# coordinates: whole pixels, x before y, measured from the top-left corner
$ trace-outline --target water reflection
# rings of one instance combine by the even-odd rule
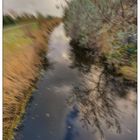
[[[66,121],[66,133],[64,139],[65,140],[74,140],[75,138],[78,134],[78,130],[76,129],[74,123],[75,125],[75,121],[78,116],[79,111],[78,110],[75,105],[72,110],[71,110],[67,116]]]
[[[71,53],[70,54],[70,58],[72,61],[72,63],[70,67],[73,68],[78,68],[78,70],[84,73],[86,73],[90,71],[91,67],[94,62],[94,55],[93,51],[87,49],[81,48],[77,46],[72,46],[70,49]]]
[[[96,128],[97,131],[101,138],[101,140],[104,136],[105,131],[106,133],[106,128],[116,132],[117,133],[121,133],[122,130],[120,122],[120,111],[116,102],[117,101],[119,96],[124,98],[127,93],[127,89],[124,86],[122,82],[119,77],[112,77],[103,67],[95,65],[94,62],[94,54],[91,52],[90,54],[88,50],[86,50],[74,47],[71,48],[71,53],[70,57],[73,61],[72,62],[71,68],[75,68],[79,70],[81,73],[81,79],[79,83],[73,88],[73,93],[68,100],[69,105],[74,103],[75,102],[77,104],[80,111],[80,118],[82,122],[87,128],[92,127]]]
[[[72,48],[74,47],[69,46],[69,39],[66,38],[64,30],[62,23],[58,28],[55,29],[51,36],[49,43],[49,48],[48,52],[47,57],[44,63],[44,68],[43,73],[41,77],[37,83],[37,90],[34,91],[33,96],[33,100],[28,107],[26,115],[23,124],[24,127],[18,132],[15,140],[99,140],[104,137],[108,140],[136,140],[136,120],[135,115],[136,105],[135,107],[136,96],[135,92],[132,91],[128,93],[124,94],[128,89],[124,87],[119,78],[115,78],[110,76],[104,69],[104,68],[94,63],[94,53],[86,49]],[[119,135],[115,135],[117,131]]]

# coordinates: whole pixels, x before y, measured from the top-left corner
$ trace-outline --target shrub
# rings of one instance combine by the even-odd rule
[[[78,42],[83,46],[87,47],[87,45],[92,48],[91,44],[92,45],[95,43],[91,43],[103,32],[105,32],[111,30],[112,32],[117,29],[114,28],[122,28],[120,29],[124,31],[122,32],[130,33],[132,29],[136,31],[136,27],[132,26],[135,25],[136,13],[136,2],[131,0],[80,0],[72,0],[71,2],[67,2],[68,6],[65,10],[64,19],[65,28],[67,33],[71,38],[77,42]],[[127,24],[127,26],[124,25]]]
[[[137,19],[136,11],[137,9],[136,0],[73,0],[69,2],[67,2],[68,5],[65,9],[64,19],[64,23],[67,35],[70,36],[73,41],[79,44],[79,46],[92,48],[94,51],[98,52],[97,54],[97,58],[100,58],[101,55],[105,57],[107,62],[110,64],[114,63],[118,67],[122,66],[122,65],[127,67],[124,68],[130,67],[136,71],[135,66],[133,68],[132,64],[136,64],[137,48],[137,36],[136,31],[137,33],[137,27],[136,23]]]
[[[5,15],[4,17],[3,15],[3,25],[5,26],[6,25],[15,24],[15,23],[14,19],[10,16],[9,15]]]

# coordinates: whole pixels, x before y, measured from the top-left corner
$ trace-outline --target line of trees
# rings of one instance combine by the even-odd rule
[[[13,15],[7,14],[3,16],[3,24],[4,26],[8,25],[17,24],[15,23],[25,22],[37,20],[47,19],[51,19],[54,17],[49,15],[48,16],[44,16],[42,13],[38,12],[37,11],[36,16],[32,14],[26,13],[24,13],[20,15],[15,15],[17,14]]]

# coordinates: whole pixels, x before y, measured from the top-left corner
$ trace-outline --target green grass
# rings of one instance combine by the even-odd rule
[[[120,68],[120,72],[124,77],[125,79],[135,81],[137,80],[137,74],[136,69],[130,66],[123,66]]]
[[[7,49],[11,51],[14,51],[19,49],[24,46],[29,45],[31,45],[33,43],[31,38],[29,36],[28,37],[26,33],[29,29],[31,33],[32,31],[33,33],[33,31],[38,29],[38,27],[37,23],[29,23],[28,27],[27,25],[27,30],[25,26],[24,28],[24,23],[22,27],[21,23],[20,25],[16,25],[10,26],[10,29],[6,27],[7,28],[4,28],[5,31],[3,33],[3,46],[6,51]],[[7,30],[8,29],[10,30]]]
[[[31,28],[32,26],[32,30],[35,30],[39,28],[37,23],[32,23]]]

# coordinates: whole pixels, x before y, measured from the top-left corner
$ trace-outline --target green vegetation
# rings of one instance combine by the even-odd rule
[[[33,43],[31,38],[29,37],[28,36],[28,32],[32,32],[38,29],[39,29],[38,24],[36,23],[32,23],[30,24],[24,25],[24,24],[22,25],[21,23],[21,26],[19,25],[16,26],[16,25],[4,28],[4,34],[3,32],[4,39],[3,37],[4,49],[16,50],[15,49],[17,50],[22,48],[21,47],[25,46],[30,45]]]
[[[10,25],[13,25],[18,24],[19,26],[19,23],[23,24],[23,23],[38,22],[38,20],[42,20],[46,19],[49,20],[55,18],[55,17],[48,15],[49,16],[45,16],[39,12],[38,13],[37,11],[36,16],[28,13],[23,13],[20,15],[15,14],[17,13],[12,14],[12,12],[10,16],[9,14],[3,16],[3,26],[5,27],[6,25],[6,27]]]
[[[124,79],[132,81],[136,81],[136,77],[137,45],[137,27],[136,22],[137,18],[136,13],[137,4],[135,0],[97,0],[71,0],[73,1],[67,2],[68,6],[65,10],[64,21],[66,32],[72,39],[72,41],[78,44],[82,47],[93,49],[95,51],[96,57],[99,61],[104,57],[108,65],[115,67],[117,73],[123,75]],[[132,76],[127,76],[129,72]]]
[[[15,24],[15,22],[13,18],[11,16],[5,15],[3,18],[3,25],[6,25]]]

